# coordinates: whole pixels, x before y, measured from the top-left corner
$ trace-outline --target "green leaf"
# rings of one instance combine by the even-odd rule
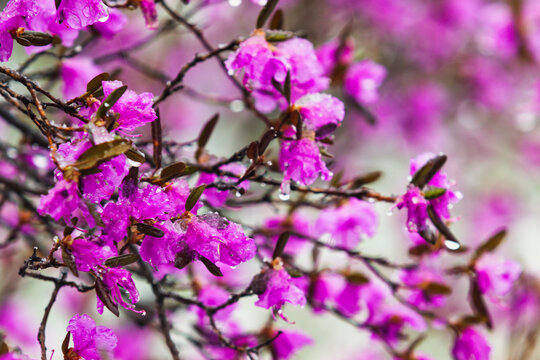
[[[258,154],[263,154],[269,145],[271,141],[275,138],[277,134],[275,130],[274,129],[270,129],[263,135],[259,143]]]
[[[363,174],[353,179],[349,184],[349,188],[352,189],[356,189],[368,184],[372,183],[376,181],[381,178],[383,172],[379,171],[374,171],[364,174]]]
[[[124,139],[117,139],[112,141],[107,142],[96,145],[90,148],[81,154],[73,166],[80,170],[85,170],[93,168],[103,162],[114,157],[124,153],[131,149],[131,142]]]
[[[112,300],[110,293],[108,289],[103,282],[99,277],[95,277],[95,287],[96,293],[98,297],[102,302],[115,316],[119,317],[119,312],[117,304],[115,304]]]
[[[127,158],[137,163],[143,164],[146,160],[145,155],[137,149],[131,148],[125,154]]]
[[[177,163],[172,164],[162,169],[160,176],[160,180],[165,181],[167,181],[171,179],[179,176],[183,174],[186,169],[187,165],[185,163],[181,162],[177,162]]]
[[[279,1],[280,0],[268,0],[266,4],[262,9],[259,14],[256,23],[256,28],[258,29],[263,28],[267,20],[269,19],[273,12]]]
[[[429,282],[427,283],[422,285],[421,287],[424,292],[430,295],[448,295],[452,292],[451,288],[444,284],[435,282]]]
[[[128,87],[124,85],[112,91],[109,95],[102,103],[96,112],[96,118],[103,118],[107,113],[116,103],[126,91]]]
[[[52,44],[54,40],[53,36],[47,33],[33,31],[29,31],[25,30],[22,34],[18,35],[15,39],[20,45],[25,46],[46,46]]]
[[[283,27],[283,20],[284,16],[283,10],[279,9],[274,12],[274,14],[270,21],[269,28],[273,30],[281,30]]]
[[[69,345],[71,336],[71,332],[68,331],[62,343],[61,349],[63,354],[66,355],[67,355],[69,349]]]
[[[105,260],[104,265],[108,267],[119,267],[128,265],[138,261],[139,257],[137,254],[129,253],[109,258]]]
[[[293,38],[297,36],[297,34],[293,32],[289,31],[279,30],[266,30],[265,33],[265,39],[269,42],[281,42],[292,39]]]
[[[143,223],[137,223],[136,226],[137,230],[142,233],[149,236],[153,237],[160,238],[164,236],[164,232],[160,229],[150,225]]]
[[[217,266],[208,259],[202,256],[200,256],[199,260],[203,263],[209,272],[215,276],[221,277],[224,275],[223,274],[218,266]]]
[[[255,162],[259,155],[259,145],[257,141],[252,141],[248,147],[247,152],[247,157]]]
[[[286,270],[289,275],[293,278],[299,278],[303,276],[303,274],[299,269],[293,268],[287,268]]]
[[[284,88],[283,89],[284,95],[287,100],[287,103],[290,104],[291,98],[291,77],[290,70],[288,70],[284,84]]]
[[[272,257],[274,259],[281,256],[282,255],[286,245],[290,236],[290,232],[285,232],[281,234],[280,235],[276,244]]]
[[[480,258],[484,253],[493,251],[502,243],[505,238],[507,234],[507,229],[502,229],[493,235],[476,250],[473,258],[473,262]]]
[[[207,122],[202,129],[199,135],[197,144],[199,148],[203,148],[206,146],[209,139],[219,119],[219,114],[215,114],[211,119],[207,121]]]
[[[102,82],[105,81],[109,80],[110,76],[110,74],[106,72],[105,72],[96,76],[90,80],[87,84],[86,91],[88,94],[92,94],[97,91],[102,87]]]
[[[62,258],[64,263],[73,274],[78,278],[79,274],[74,260],[70,251],[63,247],[62,248]]]
[[[445,238],[445,244],[446,248],[452,251],[460,250],[461,244],[446,225],[440,218],[433,209],[431,205],[428,205],[427,209],[428,215],[433,224],[437,229]]]
[[[203,193],[206,188],[206,184],[203,184],[193,189],[188,197],[186,201],[185,207],[186,211],[191,211]]]
[[[446,193],[446,189],[445,188],[441,188],[433,187],[428,190],[424,192],[424,198],[428,200],[434,199],[439,197],[445,194]]]
[[[364,274],[357,272],[345,276],[348,283],[355,285],[363,285],[369,283],[369,278],[364,275]]]
[[[488,329],[492,329],[492,322],[491,317],[485,304],[477,279],[471,279],[470,292],[471,305],[477,315],[481,316],[484,320]]]
[[[415,173],[412,180],[411,179],[411,184],[415,185],[420,189],[422,189],[444,165],[447,159],[447,156],[443,154],[444,155],[439,155],[430,160]]]

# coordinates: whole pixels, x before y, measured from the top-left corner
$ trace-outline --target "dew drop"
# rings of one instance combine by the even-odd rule
[[[370,203],[374,203],[375,201],[375,199],[373,198],[369,198],[366,200]]]
[[[74,52],[80,53],[82,51],[82,47],[81,45],[77,45],[78,46],[75,46],[74,50],[76,51]]]
[[[444,243],[447,249],[452,250],[456,250],[460,249],[461,245],[459,243],[452,240],[445,240]]]
[[[241,5],[242,1],[243,0],[228,0],[229,5],[233,7],[237,7]]]
[[[103,105],[104,107],[109,108],[110,106],[110,104],[106,102],[104,102]]]
[[[455,192],[455,195],[458,200],[459,200],[463,199],[463,195],[462,193],[458,191],[459,192]]]
[[[142,163],[134,161],[128,158],[127,159],[127,163],[132,167],[139,167],[143,164]]]
[[[235,194],[236,197],[239,198],[243,195],[242,194],[240,191],[236,191]]]
[[[231,100],[230,107],[229,105],[231,111],[236,112],[240,112],[244,110],[245,106],[244,107],[244,102],[241,100],[233,100],[232,102]]]
[[[290,190],[291,192],[290,185],[290,180],[286,181],[283,181],[282,185],[281,183],[279,198],[284,201],[286,201],[290,199]]]
[[[390,208],[387,212],[387,214],[386,212],[387,216],[393,216],[394,214],[394,208]]]

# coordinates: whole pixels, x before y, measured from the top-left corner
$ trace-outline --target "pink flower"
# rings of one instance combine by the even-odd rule
[[[378,219],[373,204],[353,198],[338,207],[324,209],[320,213],[316,225],[316,231],[320,234],[327,233],[332,235],[332,239],[335,245],[349,249],[354,248],[360,241],[363,236],[371,237],[375,235],[378,223]]]
[[[101,19],[105,19],[108,15],[106,5],[100,0],[61,0],[57,13],[57,22],[73,29],[82,29],[97,22]]]
[[[203,215],[194,217],[188,225],[183,238],[188,247],[197,253],[198,255],[203,256],[214,263],[219,262],[232,266],[235,266],[242,262],[246,262],[255,256],[256,249],[255,244],[253,239],[246,237],[241,226],[222,217],[216,213],[208,213]]]
[[[522,271],[522,267],[519,263],[506,259],[502,258],[490,253],[486,253],[476,262],[475,267],[477,274],[478,284],[482,293],[487,294],[492,298],[495,299],[499,298],[507,294],[512,288],[515,282],[519,277]]]
[[[428,202],[424,197],[420,190],[415,186],[409,186],[407,192],[398,199],[395,206],[399,209],[406,208],[407,210],[407,229],[411,232],[417,232],[426,229],[428,216],[427,210]]]
[[[272,346],[274,349],[278,359],[286,360],[290,358],[296,354],[300,349],[308,345],[313,344],[313,340],[309,337],[301,332],[295,331],[286,331],[282,330],[280,335],[273,341]]]
[[[315,93],[313,94],[308,94],[296,101],[295,105],[299,110],[304,124],[309,129],[316,131],[323,127],[327,127],[331,126],[331,130],[333,130],[340,125],[344,118],[345,114],[344,104],[338,99],[328,94]]]
[[[77,211],[82,211],[88,221],[91,217],[85,204],[81,201],[77,183],[73,181],[67,181],[62,179],[56,183],[54,187],[50,189],[47,195],[42,195],[37,210],[40,215],[50,215],[55,221],[59,221],[62,217],[67,224],[75,215]]]
[[[97,267],[103,264],[106,259],[117,255],[116,248],[114,250],[107,245],[101,246],[95,242],[85,239],[75,239],[71,245],[71,248],[75,263],[78,270],[86,272],[97,269]]]
[[[108,328],[101,326],[96,326],[94,320],[87,315],[83,314],[84,315],[75,315],[69,322],[67,329],[72,335],[74,345],[73,349],[75,353],[86,360],[102,360],[101,353],[109,354],[113,351],[117,344],[117,339],[114,333]]]
[[[71,58],[65,59],[62,63],[61,69],[60,71],[63,82],[63,87],[62,91],[64,98],[71,99],[81,95],[85,92],[87,83],[94,77],[103,72],[91,59],[83,57],[77,57],[75,58]]]
[[[230,191],[228,190],[219,190],[216,188],[207,188],[204,192],[204,196],[210,205],[216,208],[222,207],[225,203],[229,195]],[[236,163],[230,163],[220,167],[220,170],[232,173],[239,176],[243,175],[246,169],[243,165]],[[200,176],[197,184],[210,184],[218,180],[218,175],[214,174],[201,172]],[[237,184],[237,178],[226,176],[221,176],[219,179],[221,182]],[[237,186],[246,191],[249,187],[249,181],[244,181]]]
[[[231,54],[226,62],[227,69],[232,72],[244,70],[243,82],[246,87],[254,92],[258,107],[261,111],[268,112],[272,111],[279,100],[284,105],[283,96],[277,91],[272,83],[273,80],[280,84],[284,83],[288,72],[290,72],[291,86],[291,100],[294,102],[305,94],[321,91],[327,88],[330,80],[324,76],[322,67],[318,61],[311,43],[304,39],[295,38],[281,42],[275,46],[269,44],[264,37],[264,34],[256,34],[243,42],[237,51]]]
[[[287,302],[293,305],[305,306],[306,301],[304,293],[296,286],[292,283],[291,278],[285,269],[282,268],[278,270],[270,269],[264,271],[258,278],[254,279],[255,287],[265,289],[259,294],[259,298],[255,305],[268,309],[273,308],[277,310],[281,309],[283,305]]]
[[[287,182],[291,180],[295,181],[303,185],[311,185],[320,174],[323,180],[327,181],[331,179],[332,173],[327,169],[326,164],[322,161],[319,148],[315,142],[307,138],[298,140],[284,141],[282,143],[279,161],[280,167],[284,173],[283,181]]]
[[[386,76],[386,69],[382,66],[370,60],[365,60],[354,64],[349,68],[345,76],[345,89],[358,103],[365,104],[372,104],[378,100],[378,88],[380,87]]]
[[[113,303],[121,306],[126,309],[134,311],[135,306],[134,305],[139,299],[139,294],[132,279],[131,273],[127,270],[120,268],[102,268],[98,272],[101,276],[104,284],[109,290],[111,294],[111,299]],[[120,287],[126,290],[129,296],[130,303],[128,303],[123,299]],[[102,314],[104,305],[98,296],[97,301],[97,308],[99,313]]]
[[[340,44],[335,40],[321,46],[316,50],[316,54],[319,61],[324,70],[326,76],[330,76],[337,66],[348,66],[352,62],[354,54],[354,46],[352,41],[346,41],[341,51],[339,60],[337,57],[337,51]]]
[[[8,61],[11,56],[13,47],[13,39],[9,31],[18,29],[17,28],[26,26],[26,22],[25,20],[38,14],[39,9],[38,2],[34,0],[10,0],[0,14],[0,61],[3,62]]]
[[[148,92],[137,94],[133,91],[128,89],[116,103],[111,108],[112,111],[117,112],[120,116],[118,120],[119,128],[125,130],[130,131],[147,123],[154,121],[157,117],[157,116],[152,106],[153,104],[153,94]],[[124,85],[119,81],[103,81],[104,100],[109,96],[111,92]]]
[[[99,21],[93,24],[93,26],[100,34],[103,38],[107,39],[111,39],[119,32],[124,28],[128,21],[126,16],[119,10],[115,8],[109,8],[109,16],[107,20],[103,22]]]
[[[490,360],[490,353],[491,349],[484,336],[477,332],[473,328],[469,327],[462,332],[456,340],[452,350],[452,354],[456,360]]]
[[[149,262],[155,269],[160,265],[162,265],[174,263],[176,255],[182,248],[180,241],[180,235],[174,230],[173,225],[169,220],[162,225],[158,223],[154,224],[154,227],[163,231],[165,236],[161,237],[153,237],[149,235],[146,235],[140,247],[140,255],[143,260]]]

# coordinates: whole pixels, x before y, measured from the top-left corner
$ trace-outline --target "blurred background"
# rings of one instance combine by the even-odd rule
[[[448,154],[445,170],[464,197],[451,211],[456,220],[453,231],[466,246],[475,247],[501,227],[508,227],[509,236],[498,252],[523,264],[530,285],[537,286],[535,278],[540,276],[540,187],[540,70],[540,2],[536,0],[282,0],[279,5],[284,11],[284,28],[301,33],[317,47],[337,40],[346,31],[353,61],[371,59],[387,68],[387,75],[381,87],[378,100],[361,107],[345,94],[338,78],[329,92],[346,102],[346,119],[336,133],[331,170],[335,173],[343,171],[344,179],[375,170],[383,171],[383,177],[371,187],[384,194],[397,196],[405,191],[409,174],[409,159],[425,152]],[[99,71],[117,72],[117,78],[137,92],[161,93],[167,78],[173,78],[183,65],[204,50],[186,29],[173,23],[166,27],[168,17],[159,10],[161,33],[146,29],[138,11],[123,11],[130,17],[125,28],[112,39],[95,41],[71,61],[89,61]],[[226,157],[260,136],[265,126],[242,107],[241,96],[226,78],[214,59],[200,64],[187,74],[185,88],[168,99],[160,108],[165,138],[179,142],[194,140],[203,125],[216,111],[222,115],[209,145],[209,153]],[[17,277],[18,267],[32,252],[23,241],[9,245],[0,252],[0,328],[9,328],[7,338],[20,344],[34,358],[40,351],[34,337],[51,289],[51,284]],[[286,315],[295,325],[281,324],[281,328],[300,329],[314,338],[315,344],[300,351],[294,359],[388,359],[383,350],[370,345],[370,336],[328,315],[314,315],[306,309],[286,307]],[[264,0],[193,1],[188,7],[174,0],[169,2],[200,27],[213,44],[225,44],[240,36],[248,38]],[[511,298],[498,304],[489,304],[495,320],[495,330],[488,335],[493,347],[492,360],[512,359],[524,333],[531,334],[528,341],[536,343],[539,314],[538,304],[516,309]],[[391,211],[390,205],[377,203],[380,219],[378,235],[360,244],[359,249],[367,254],[403,261],[412,243],[405,229],[405,214]],[[95,315],[94,294],[82,295],[63,288],[46,334],[48,347],[59,349],[69,318],[78,311]],[[122,326],[109,314],[93,318],[119,332],[120,343],[133,353],[131,359],[167,359],[167,353],[159,334],[142,327],[139,332],[129,331],[122,337]],[[433,328],[430,339],[420,345],[420,350],[438,360],[450,359],[449,350],[453,340],[447,332]],[[259,225],[265,217],[280,212],[279,208],[263,206],[256,209],[223,209],[224,214],[245,224]],[[252,306],[253,298],[242,299],[235,316],[249,329],[265,322],[269,311]],[[182,333],[187,332],[194,313],[181,312],[174,319],[175,339],[186,346],[185,359],[193,356]],[[21,215],[13,203],[2,206],[0,238],[4,238]],[[465,308],[466,287],[456,283],[451,299],[443,311],[450,313]],[[39,79],[39,71],[62,71],[54,58],[43,57],[29,68],[28,73]],[[23,135],[0,119],[0,136],[4,145],[17,145]],[[29,56],[22,47],[15,45],[14,55],[5,66],[17,67]],[[155,40],[124,56],[118,50],[127,49],[148,36],[156,36]],[[249,263],[239,282],[248,281],[259,265]],[[324,262],[339,266],[347,259],[329,253]],[[16,179],[17,171],[4,164],[0,174]],[[141,63],[165,76],[150,76],[139,68]],[[62,94],[62,80],[47,85],[57,94]],[[46,155],[35,152],[34,163],[47,162]],[[153,297],[141,282],[142,301]],[[152,139],[148,128],[139,140]],[[540,351],[534,350],[529,359],[540,358]],[[317,213],[305,210],[306,217],[314,219]],[[7,164],[8,148],[0,157]],[[53,359],[62,358],[58,349]],[[366,108],[374,117],[365,117]]]

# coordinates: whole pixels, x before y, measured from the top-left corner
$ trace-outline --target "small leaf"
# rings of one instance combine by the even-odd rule
[[[288,70],[284,84],[284,88],[283,89],[285,98],[287,99],[287,103],[290,104],[291,100],[291,77],[290,70]]]
[[[492,329],[492,323],[490,315],[484,301],[479,285],[476,279],[471,279],[470,296],[471,300],[471,304],[476,313],[477,314],[483,317],[484,320],[488,329]]]
[[[283,14],[284,14],[282,9],[277,9],[274,13],[270,21],[269,28],[272,30],[281,30],[283,27]]]
[[[182,269],[192,262],[194,258],[193,252],[187,251],[184,250],[177,253],[175,259],[175,267],[179,269]]]
[[[507,230],[506,229],[502,229],[493,235],[477,249],[473,257],[473,262],[477,260],[479,258],[485,253],[494,251],[503,241],[507,234]]]
[[[127,152],[131,147],[131,142],[124,139],[118,139],[107,142],[96,145],[90,148],[81,154],[73,166],[80,170],[85,170],[90,169],[109,159]]]
[[[109,291],[103,282],[99,277],[95,277],[95,287],[96,293],[98,297],[102,302],[115,316],[119,317],[119,312],[117,304],[113,303],[111,296]]]
[[[110,76],[110,74],[106,72],[105,72],[96,76],[90,80],[87,84],[86,91],[88,94],[92,94],[99,90],[102,86],[102,82],[105,81],[109,80]]]
[[[320,154],[323,156],[330,158],[334,158],[334,156],[328,152],[325,148],[321,147],[320,150]]]
[[[69,345],[71,337],[71,332],[68,331],[62,343],[61,350],[62,348],[62,353],[65,355],[67,355],[69,349]]]
[[[217,266],[208,259],[202,256],[200,256],[199,260],[203,263],[209,272],[215,276],[221,277],[224,275],[223,274],[218,266]]]
[[[267,20],[269,19],[273,12],[279,1],[280,0],[268,0],[267,2],[260,12],[257,19],[256,24],[256,28],[258,29],[263,28]]]
[[[160,176],[160,181],[168,181],[183,174],[186,168],[186,164],[182,162],[178,162],[168,166],[163,169],[162,170]]]
[[[430,229],[426,228],[418,231],[418,234],[428,243],[432,245],[434,245],[435,244],[437,240],[435,235]]]
[[[439,197],[445,194],[446,193],[446,189],[444,188],[433,187],[428,190],[424,192],[424,198],[428,200],[434,199]]]
[[[20,45],[25,46],[46,46],[52,44],[54,40],[53,36],[47,33],[33,31],[29,31],[25,30],[23,33],[18,35],[15,39]]]
[[[421,287],[424,292],[430,295],[448,295],[452,292],[451,288],[444,284],[435,282],[429,282],[427,283],[422,285]]]
[[[295,268],[287,268],[286,270],[289,275],[293,278],[299,278],[303,276],[303,273],[299,270]]]
[[[137,163],[143,164],[146,160],[145,155],[137,149],[131,148],[125,154],[127,158]]]
[[[334,123],[329,123],[325,125],[324,125],[318,129],[317,130],[315,133],[315,136],[317,139],[324,138],[328,137],[330,135],[336,130],[338,126]]]
[[[142,233],[149,236],[153,237],[160,238],[164,236],[164,232],[160,229],[150,225],[143,223],[137,223],[136,226],[137,230]]]
[[[259,146],[258,142],[254,141],[249,144],[247,151],[247,157],[252,160],[255,161],[256,161],[259,155]]]
[[[108,267],[119,267],[126,266],[135,262],[138,261],[139,257],[137,254],[130,253],[126,253],[128,254],[125,254],[109,258],[105,260],[104,265]]]
[[[409,252],[410,255],[414,256],[418,256],[418,257],[429,254],[432,252],[432,248],[429,245],[425,244],[421,244],[410,248],[408,252]]]
[[[370,184],[380,179],[382,175],[382,171],[374,171],[359,176],[352,180],[349,184],[349,188],[352,189],[356,189],[368,184]]]
[[[107,113],[116,103],[122,96],[126,91],[128,87],[124,85],[112,91],[109,95],[102,103],[97,110],[95,115],[97,119],[104,118]]]
[[[447,155],[439,155],[430,160],[415,173],[410,183],[416,186],[420,189],[422,189],[444,165],[447,159]]]
[[[203,193],[206,188],[206,184],[203,184],[193,189],[188,197],[186,201],[185,207],[186,211],[191,211]]]
[[[344,171],[342,170],[341,170],[332,177],[330,184],[331,187],[335,188],[339,188],[341,185],[341,181],[344,175]]]
[[[78,278],[79,274],[75,263],[71,253],[70,251],[63,247],[62,248],[62,258],[64,263],[73,274]]]
[[[258,152],[259,154],[263,154],[266,150],[271,141],[275,138],[277,134],[275,130],[274,129],[270,129],[263,135],[259,143],[259,147]]]
[[[9,348],[3,338],[4,337],[0,337],[0,356],[3,355],[8,354],[9,352]]]
[[[204,126],[201,131],[199,135],[197,143],[199,148],[204,148],[206,145],[219,119],[219,114],[215,114]]]
[[[460,243],[450,230],[433,209],[432,205],[428,205],[427,209],[428,215],[433,224],[442,235],[446,238],[445,245],[447,249],[452,250],[458,250],[462,247]]]
[[[294,32],[290,31],[278,30],[266,30],[265,33],[265,39],[269,42],[281,42],[292,39],[298,35]]]
[[[369,283],[369,278],[364,275],[364,274],[357,272],[345,276],[348,283],[355,285],[363,285]]]
[[[272,257],[274,259],[281,256],[282,255],[286,245],[290,236],[290,232],[285,232],[281,234],[280,235],[276,244]]]

